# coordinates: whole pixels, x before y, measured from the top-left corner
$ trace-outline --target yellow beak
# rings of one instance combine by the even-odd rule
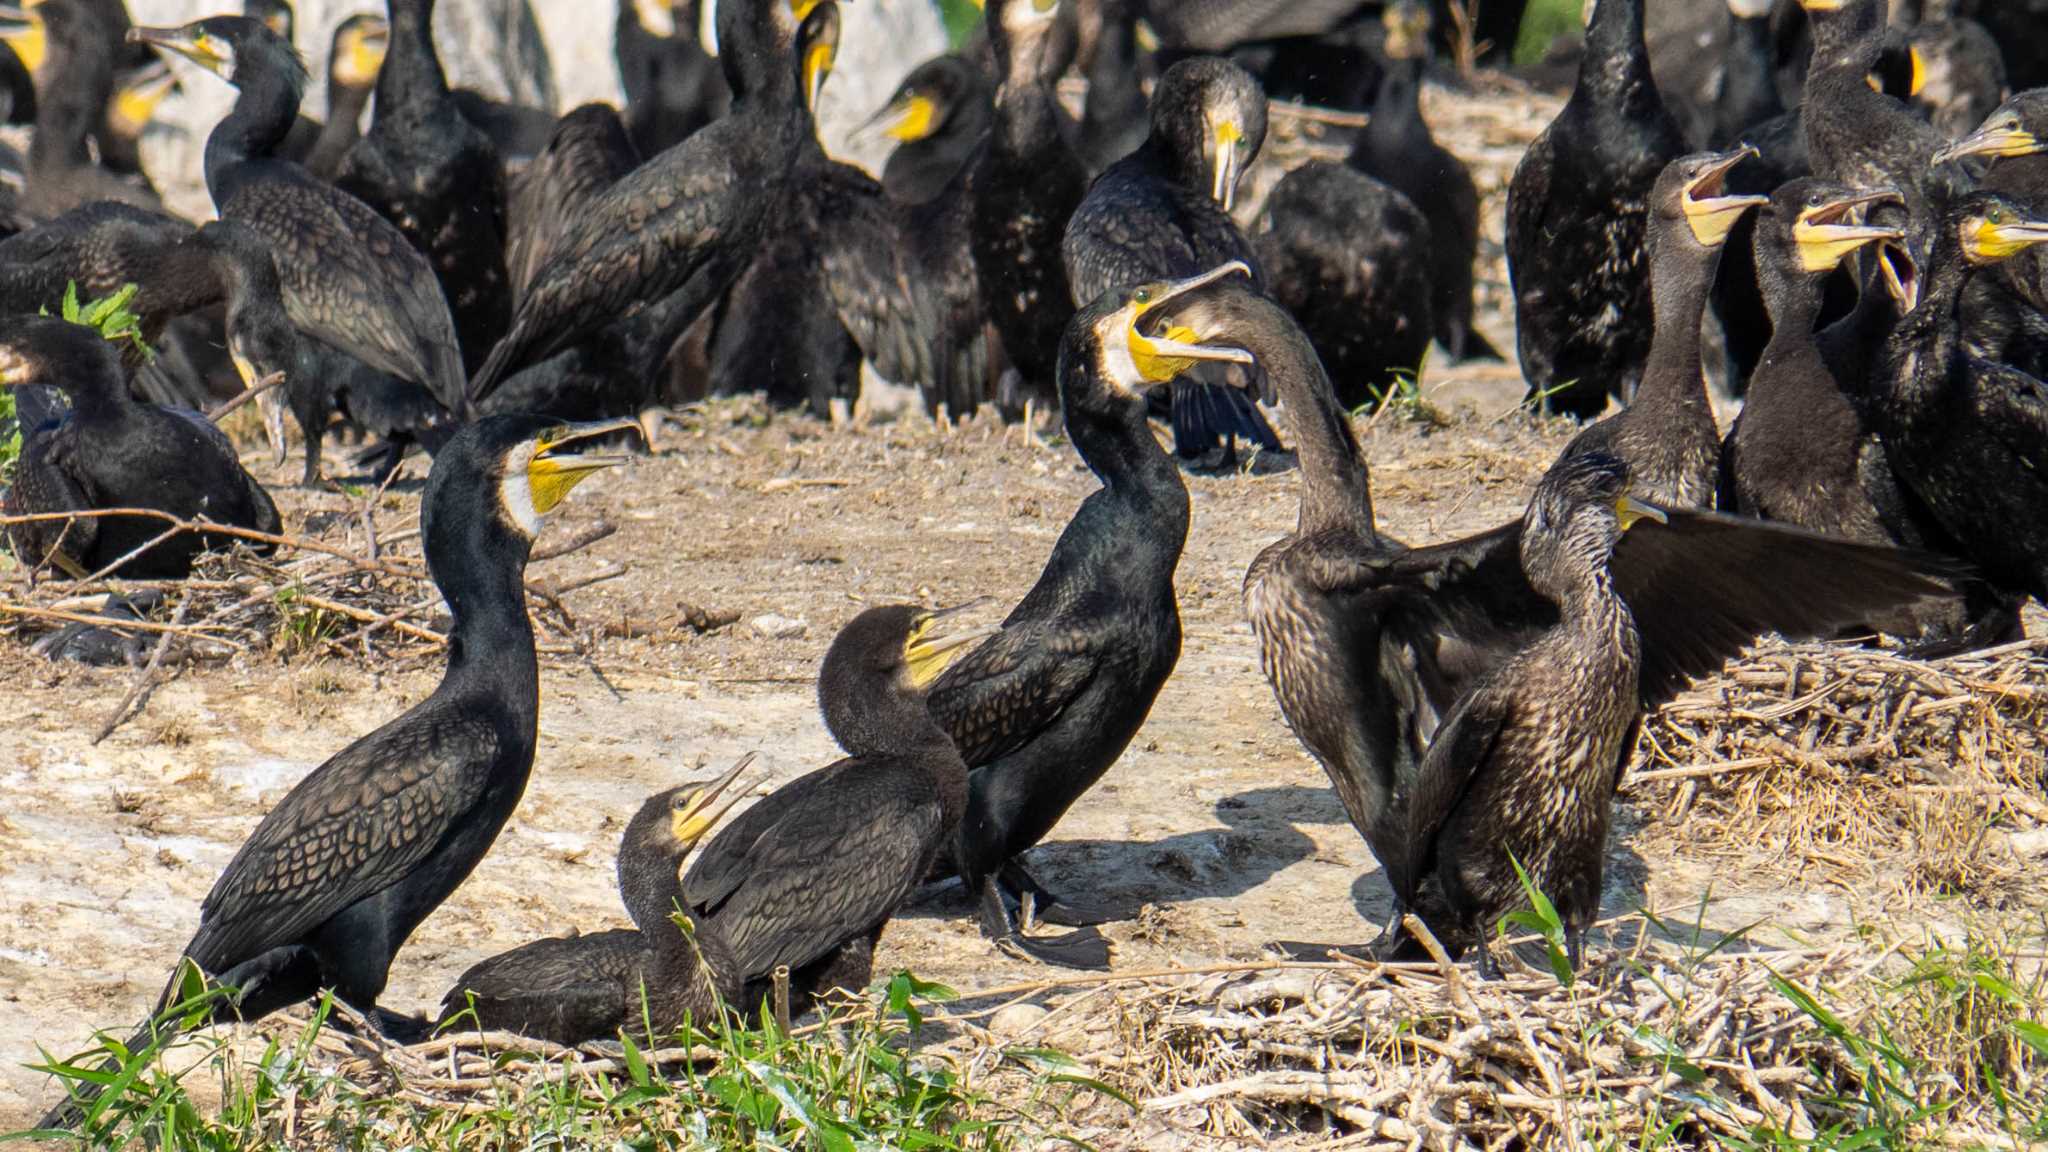
[[[527,477],[535,510],[544,515],[558,505],[578,483],[599,471],[624,464],[628,458],[621,454],[579,455],[560,451],[567,445],[612,432],[640,427],[635,421],[622,419],[565,425],[542,435],[527,468]]]
[[[1759,153],[1755,148],[1745,144],[1723,156],[1691,181],[1683,192],[1682,209],[1698,242],[1710,248],[1722,245],[1739,219],[1751,208],[1768,203],[1768,197],[1752,195],[1732,196],[1723,194],[1727,175],[1744,160]]]
[[[1651,504],[1639,501],[1628,495],[1624,495],[1615,502],[1615,509],[1621,528],[1626,531],[1639,521],[1647,519],[1662,524],[1668,523],[1668,517],[1664,511]]]
[[[0,10],[0,27],[6,27],[0,37],[13,51],[25,69],[32,75],[38,72],[47,56],[47,31],[43,19],[35,12],[16,9]]]
[[[716,780],[692,794],[684,807],[671,814],[671,833],[680,844],[693,845],[713,827],[746,793],[745,789],[739,790],[721,804],[715,802],[757,759],[757,753],[748,752],[729,770]]]
[[[203,32],[191,28],[131,27],[126,35],[129,42],[149,44],[181,55],[209,71],[225,77],[228,59]]]
[[[1241,129],[1234,121],[1224,120],[1213,126],[1212,137],[1215,152],[1212,197],[1227,213],[1233,207],[1236,188],[1242,167],[1240,144],[1243,138]]]
[[[1903,239],[1904,232],[1897,228],[1866,225],[1854,221],[1855,209],[1869,204],[1901,201],[1897,192],[1883,190],[1845,198],[1803,210],[1791,229],[1804,271],[1815,273],[1831,270],[1848,254],[1871,242]]]
[[[1254,362],[1250,352],[1237,347],[1201,344],[1194,330],[1175,324],[1158,337],[1150,337],[1139,331],[1138,323],[1147,313],[1172,300],[1234,274],[1249,276],[1249,269],[1242,261],[1232,261],[1188,279],[1143,286],[1132,291],[1123,311],[1129,314],[1124,324],[1131,359],[1143,379],[1156,384],[1169,381],[1187,371],[1196,361]]]
[[[1998,157],[2016,157],[2029,155],[2048,150],[2034,135],[2015,125],[2008,127],[1984,127],[1967,137],[1936,152],[1931,162],[1936,165],[1975,155]]]
[[[928,689],[955,660],[977,642],[1002,630],[1001,625],[986,625],[949,633],[933,634],[932,628],[943,619],[979,605],[983,601],[976,601],[927,614],[916,624],[905,644],[904,659],[913,686],[920,690]]]

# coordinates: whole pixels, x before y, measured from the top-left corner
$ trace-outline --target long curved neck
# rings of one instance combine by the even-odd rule
[[[301,94],[277,69],[251,69],[244,67],[247,76],[238,75],[239,94],[232,109],[208,137],[205,149],[205,177],[218,209],[226,191],[219,184],[230,168],[245,161],[270,157],[289,132],[298,114]]]
[[[1001,80],[994,97],[993,120],[995,134],[1002,143],[1013,151],[1058,137],[1058,113],[1050,82],[1040,74],[1044,49],[1042,41],[1014,45],[999,36],[991,40],[997,55],[997,69]]]
[[[1789,265],[1791,254],[1774,251],[1766,247],[1769,242],[1761,230],[1758,235],[1756,268],[1773,329],[1766,355],[1773,350],[1780,352],[1813,339],[1815,326],[1822,307],[1824,293],[1822,281]]]
[[[1644,29],[1644,0],[1599,0],[1586,35],[1573,101],[1589,96],[1603,104],[1659,99],[1651,74]]]
[[[1706,300],[1718,262],[1719,250],[1691,242],[1690,237],[1675,234],[1687,225],[1677,221],[1664,221],[1662,229],[1653,225],[1650,240],[1654,322],[1652,342],[1643,377],[1643,385],[1630,407],[1672,407],[1709,409],[1701,362],[1700,325]]]
[[[378,75],[376,90],[379,115],[402,109],[418,109],[449,97],[446,79],[434,45],[432,31],[434,0],[388,0],[389,45],[387,58]]]
[[[1339,527],[1372,539],[1376,535],[1369,472],[1347,412],[1338,401],[1321,362],[1299,328],[1275,306],[1260,299],[1257,304],[1269,314],[1231,333],[1230,339],[1252,353],[1266,373],[1289,416],[1301,479],[1297,532],[1304,534]]]
[[[669,916],[678,908],[684,892],[679,861],[673,859],[648,837],[627,836],[621,844],[616,862],[616,870],[621,899],[631,920],[642,932],[653,933],[672,926]]]
[[[1188,494],[1177,467],[1154,438],[1140,405],[1122,403],[1097,395],[1083,398],[1074,396],[1063,365],[1061,393],[1068,435],[1081,457],[1112,497],[1151,506],[1157,515],[1176,518],[1184,536],[1189,514]],[[1108,386],[1090,381],[1095,388],[1106,390]]]
[[[1380,82],[1373,108],[1373,113],[1357,147],[1382,156],[1403,155],[1412,141],[1429,138],[1429,130],[1420,112],[1419,91],[1424,62],[1420,57],[1390,60]]]
[[[1900,321],[1893,338],[1917,347],[1912,371],[1904,373],[1894,384],[1909,398],[1920,399],[1943,378],[1962,351],[1962,339],[1956,311],[1966,286],[1979,270],[1963,258],[1954,228],[1944,226],[1937,238],[1928,267],[1932,269],[1917,307]]]
[[[526,717],[529,726],[537,713],[538,675],[533,629],[526,610],[523,578],[527,545],[515,540],[486,513],[479,523],[465,524],[459,529],[460,549],[437,564],[431,554],[428,567],[450,608],[453,620],[448,642],[448,668],[440,689],[478,692],[513,706],[512,713]]]
[[[50,173],[84,166],[92,162],[85,140],[100,118],[112,92],[111,66],[102,51],[59,49],[60,42],[53,40],[51,53],[38,74],[37,114],[28,157],[31,181],[40,173]]]

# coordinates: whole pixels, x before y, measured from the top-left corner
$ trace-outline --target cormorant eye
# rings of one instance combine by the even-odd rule
[[[1133,294],[1133,300],[1138,303],[1148,303],[1151,298],[1151,291],[1147,288],[1139,288]]]

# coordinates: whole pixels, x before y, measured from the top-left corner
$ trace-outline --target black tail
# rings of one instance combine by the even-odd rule
[[[1172,421],[1176,453],[1185,458],[1202,456],[1228,437],[1235,436],[1257,444],[1268,451],[1281,449],[1281,442],[1250,396],[1235,388],[1207,383],[1185,376],[1174,381],[1172,387]]]

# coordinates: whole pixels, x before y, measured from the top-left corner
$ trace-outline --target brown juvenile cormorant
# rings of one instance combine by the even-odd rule
[[[616,857],[617,886],[635,927],[541,939],[481,961],[463,972],[442,999],[442,1026],[509,1031],[567,1046],[610,1038],[647,1020],[653,1028],[652,1042],[673,1034],[687,1022],[702,1026],[717,1019],[724,1004],[735,1004],[743,989],[729,978],[736,966],[717,931],[695,922],[687,934],[673,921],[683,901],[682,862],[741,794],[717,804],[718,798],[753,761],[751,753],[723,777],[707,785],[675,787],[650,797],[626,826]]]
[[[868,123],[896,142],[884,166],[881,184],[891,198],[905,204],[924,204],[945,193],[984,145],[994,114],[991,82],[979,67],[960,55],[947,53],[922,63],[904,78],[886,106]]]
[[[1273,297],[1288,309],[1309,335],[1347,410],[1376,404],[1394,392],[1400,377],[1418,378],[1433,335],[1435,253],[1442,251],[1424,214],[1400,191],[1344,165],[1314,160],[1288,173],[1272,190],[1250,232]]]
[[[117,353],[95,330],[51,317],[19,316],[0,326],[0,386],[47,385],[61,390],[71,410],[57,422],[25,431],[16,473],[4,507],[11,516],[77,512],[100,508],[144,508],[270,533],[281,530],[277,511],[262,487],[243,470],[229,440],[199,414],[170,412],[130,397]],[[129,578],[182,578],[189,575],[195,556],[206,550],[233,546],[232,536],[181,533],[150,546],[168,527],[163,520],[138,517],[97,517],[72,521],[54,520],[11,525],[9,531],[17,559],[31,569],[53,564],[76,579],[95,573],[150,545],[114,570]]]
[[[1309,344],[1285,310],[1247,286],[1229,284],[1191,295],[1158,318],[1203,342],[1238,344],[1258,358],[1289,416],[1301,472],[1300,514],[1295,532],[1265,549],[1247,570],[1245,609],[1260,640],[1262,662],[1291,728],[1328,772],[1353,821],[1388,875],[1397,900],[1406,899],[1407,798],[1438,720],[1477,682],[1558,620],[1557,606],[1532,588],[1520,565],[1521,521],[1463,540],[1413,550],[1377,532],[1368,475],[1351,426]],[[1645,708],[1667,701],[1689,678],[1712,671],[1761,631],[1814,636],[1901,600],[1901,554],[1710,514],[1671,511],[1672,532],[1632,536],[1615,559],[1614,580],[1635,609],[1650,670],[1640,686]]]
[[[1875,424],[1894,470],[1926,506],[1989,585],[2006,593],[2048,602],[2048,498],[2048,384],[2013,367],[1969,355],[1957,317],[1958,304],[1968,283],[1987,267],[2048,243],[2048,214],[2031,214],[1996,193],[1975,193],[1948,207],[1936,231],[1932,259],[1918,305],[1902,319],[1889,340],[1876,382]]]
[[[1148,425],[1146,393],[1203,360],[1249,361],[1241,350],[1204,347],[1177,330],[1149,337],[1135,327],[1148,313],[1201,286],[1248,270],[1233,262],[1183,281],[1146,283],[1106,294],[1075,314],[1061,346],[1059,378],[1068,436],[1104,486],[1085,500],[1059,538],[1035,586],[1006,618],[1002,632],[959,661],[934,688],[929,705],[972,769],[968,805],[955,850],[955,865],[980,908],[983,931],[1005,946],[1054,963],[1099,967],[1108,964],[1107,942],[1091,928],[1059,939],[1026,936],[1018,929],[1009,905],[1028,896],[1048,919],[1072,923],[1092,915],[1050,896],[1015,859],[1040,841],[1125,750],[1178,659],[1181,631],[1172,581],[1188,528],[1189,496],[1174,461],[1161,450]]]
[[[1745,146],[1729,153],[1701,153],[1674,160],[1657,180],[1648,195],[1647,243],[1652,295],[1652,339],[1639,384],[1626,409],[1581,430],[1565,452],[1598,450],[1620,458],[1628,465],[1635,493],[1645,499],[1675,507],[1712,507],[1718,474],[1719,434],[1707,394],[1701,361],[1700,326],[1721,250],[1735,224],[1751,208],[1768,202],[1767,197],[1726,194],[1726,179],[1731,170],[1752,154]]]
[[[510,324],[511,295],[506,275],[504,245],[506,200],[503,168],[491,139],[464,119],[453,101],[432,39],[433,0],[387,0],[389,50],[376,79],[376,100],[369,130],[349,151],[335,179],[339,188],[374,208],[399,229],[434,269],[455,326],[466,374],[480,364]]]
[[[701,13],[699,0],[618,0],[613,43],[625,99],[625,122],[640,154],[652,156],[669,148],[725,115],[732,98],[719,63],[698,41]]]
[[[1062,335],[1075,308],[1101,294],[1074,295],[1071,263],[1062,264],[1061,244],[1088,189],[1088,170],[1060,132],[1060,110],[1054,90],[1058,74],[1060,0],[996,0],[988,6],[986,24],[997,80],[993,126],[986,146],[972,166],[969,242],[984,305],[1007,358],[1021,376],[1023,396],[1044,400],[1055,393]]]
[[[301,780],[259,823],[201,903],[199,927],[181,957],[237,994],[215,1010],[215,1018],[252,1020],[328,989],[387,1033],[402,1034],[413,1023],[378,1008],[393,959],[413,930],[472,872],[518,805],[533,764],[539,704],[538,666],[522,580],[528,554],[543,519],[577,483],[620,458],[576,455],[573,446],[620,425],[563,426],[537,417],[499,416],[467,425],[436,456],[421,505],[422,545],[428,569],[452,616],[446,674],[434,692],[411,709],[338,753]],[[62,1127],[75,1099],[39,1126]],[[180,982],[175,976],[155,1010],[172,1000]],[[137,1050],[152,1036],[147,1026],[126,1047]]]
[[[1559,618],[1485,678],[1443,717],[1411,789],[1403,900],[1453,954],[1479,946],[1482,973],[1494,970],[1486,942],[1494,922],[1526,901],[1516,864],[1557,909],[1574,966],[1599,908],[1612,800],[1633,749],[1643,707],[1684,680],[1687,668],[1715,667],[1756,637],[1755,621],[1719,616],[1712,601],[1731,593],[1753,605],[1793,594],[1804,603],[1784,613],[1827,616],[1943,594],[1938,565],[1926,557],[1644,504],[1631,497],[1627,465],[1613,456],[1595,451],[1564,455],[1537,486],[1519,532],[1520,564],[1531,590],[1557,606]],[[1623,531],[1640,522],[1629,536],[1669,537],[1652,545],[1673,566],[1648,588],[1635,587],[1620,573]],[[1840,561],[1814,585],[1780,584],[1767,569],[1780,562],[1773,549],[1837,553]],[[1694,582],[1707,573],[1680,559],[1694,548],[1740,549],[1745,542],[1750,571],[1726,568],[1734,583],[1719,588]],[[1643,615],[1690,611],[1690,649],[1661,650]]]
[[[293,124],[306,76],[294,51],[258,20],[219,15],[176,28],[132,28],[130,37],[179,53],[240,90],[233,109],[209,134],[205,152],[205,176],[218,215],[250,224],[271,242],[290,317],[300,331],[394,375],[427,388],[452,413],[464,412],[461,358],[450,313],[431,266],[394,226],[356,198],[317,180],[296,164],[276,158],[273,152]]]
[[[1437,143],[1420,111],[1419,94],[1428,56],[1429,15],[1426,6],[1407,0],[1384,9],[1386,63],[1370,119],[1347,159],[1347,164],[1399,191],[1428,220],[1431,243],[1428,265],[1434,336],[1455,363],[1467,359],[1500,359],[1500,354],[1473,326],[1473,266],[1477,257],[1479,194],[1465,163]],[[1344,371],[1331,366],[1341,380]]]
[[[37,59],[38,98],[35,126],[29,147],[26,186],[19,200],[19,212],[33,219],[47,219],[94,200],[112,199],[142,207],[160,208],[160,199],[141,181],[113,172],[94,161],[91,139],[102,124],[115,87],[108,33],[97,12],[82,0],[47,0],[19,17],[0,16],[1,35],[26,59]]]
[[[1233,259],[1247,264],[1255,281],[1263,284],[1251,243],[1229,216],[1239,179],[1262,147],[1266,128],[1266,99],[1255,81],[1240,68],[1219,58],[1201,57],[1179,62],[1167,70],[1153,94],[1150,131],[1144,145],[1097,177],[1069,224],[1061,251],[1077,305],[1142,282],[1190,276]],[[1176,452],[1186,458],[1200,457],[1224,441],[1227,460],[1239,435],[1271,450],[1280,443],[1247,393],[1189,379],[1174,381],[1171,400]]]
[[[1599,414],[1611,396],[1631,396],[1648,354],[1651,331],[1649,274],[1644,251],[1650,189],[1667,165],[1686,151],[1685,140],[1652,81],[1643,33],[1643,0],[1593,0],[1577,84],[1566,106],[1524,154],[1510,182],[1505,245],[1514,294],[1518,352],[1531,403],[1587,420]]]
[[[695,859],[683,883],[684,911],[727,949],[732,967],[720,974],[743,991],[745,1009],[756,1007],[776,967],[788,965],[794,987],[808,996],[867,983],[874,944],[894,910],[921,884],[954,832],[968,797],[967,769],[960,752],[926,706],[927,693],[967,645],[992,631],[984,628],[941,635],[935,626],[944,615],[908,605],[869,608],[839,631],[819,668],[818,696],[826,727],[849,756],[786,784],[728,822]]]
[[[335,28],[328,62],[327,117],[302,155],[286,150],[287,158],[299,159],[308,172],[323,180],[333,180],[340,172],[344,161],[361,138],[361,117],[377,84],[389,46],[389,26],[383,17],[365,12],[350,17]]]
[[[795,42],[799,23],[820,0],[723,0],[718,6],[720,59],[736,98],[733,113],[648,161],[592,199],[570,224],[560,253],[540,269],[519,302],[511,328],[470,381],[470,398],[479,401],[515,370],[549,356],[633,310],[662,299],[702,276],[701,286],[693,289],[708,306],[750,260],[769,216],[789,200],[789,173],[813,125],[803,92],[803,64]]]

